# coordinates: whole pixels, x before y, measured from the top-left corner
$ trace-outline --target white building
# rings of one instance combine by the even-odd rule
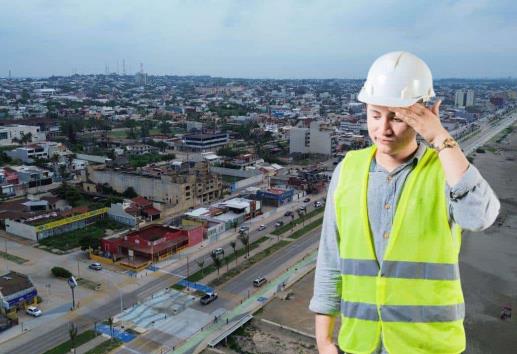
[[[45,141],[46,138],[44,133],[41,132],[39,126],[17,125],[6,125],[0,127],[0,146],[16,145],[23,137],[30,133],[31,135],[31,142],[40,142]]]
[[[314,121],[310,123],[310,128],[303,128],[295,127],[290,130],[290,153],[309,153],[316,154],[331,155],[336,151],[337,141],[337,135],[334,129],[326,123],[322,121]]]
[[[475,99],[474,92],[473,90],[469,90],[466,92],[465,101],[465,105],[466,107],[473,106],[475,103]]]

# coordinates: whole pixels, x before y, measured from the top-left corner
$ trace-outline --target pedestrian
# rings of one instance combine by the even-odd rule
[[[366,105],[367,127],[372,144],[369,148],[349,152],[335,170],[328,190],[315,276],[314,294],[309,307],[315,314],[315,328],[318,351],[325,354],[348,353],[462,353],[466,345],[463,321],[465,312],[458,265],[462,229],[477,231],[488,228],[498,216],[500,204],[493,191],[477,170],[466,158],[458,144],[441,124],[439,116],[440,100],[429,106],[429,101],[434,95],[431,70],[421,59],[407,52],[392,52],[379,57],[370,68],[367,79],[357,98]],[[336,347],[332,340],[333,326],[338,313],[342,319]]]

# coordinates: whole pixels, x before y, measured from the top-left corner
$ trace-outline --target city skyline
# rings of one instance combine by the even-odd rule
[[[324,79],[329,78],[364,79],[372,61],[379,55],[391,50],[407,50],[420,56],[429,64],[435,78],[504,78],[517,76],[517,45],[513,39],[517,33],[517,27],[512,20],[517,15],[517,6],[508,1],[448,1],[432,5],[402,1],[370,1],[369,5],[328,0],[324,1],[286,1],[279,4],[271,1],[177,1],[145,3],[140,1],[90,2],[66,1],[31,1],[20,4],[5,2],[0,17],[0,43],[7,54],[0,57],[0,77],[28,77],[46,77],[54,75],[95,74],[114,72],[133,74],[140,70],[140,63],[144,63],[144,71],[152,75],[209,75],[214,77],[272,79]]]

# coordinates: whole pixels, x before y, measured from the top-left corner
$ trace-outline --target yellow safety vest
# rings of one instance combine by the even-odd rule
[[[465,309],[459,273],[458,258],[461,242],[461,230],[459,226],[451,228],[448,221],[444,173],[436,152],[428,148],[406,180],[396,210],[383,262],[379,265],[374,250],[367,209],[367,190],[370,165],[376,150],[374,146],[366,149],[348,152],[344,160],[334,199],[339,237],[339,249],[341,273],[341,325],[338,342],[341,349],[349,353],[371,353],[378,347],[381,336],[385,348],[390,354],[441,353],[454,354],[464,352],[466,344],[463,322]]]

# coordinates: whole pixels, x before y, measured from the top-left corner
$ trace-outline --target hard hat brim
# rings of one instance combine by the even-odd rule
[[[421,99],[420,97],[414,98],[409,98],[407,99],[397,98],[375,97],[369,96],[364,93],[362,89],[357,98],[361,102],[365,103],[379,106],[392,107],[408,107],[416,103]]]

